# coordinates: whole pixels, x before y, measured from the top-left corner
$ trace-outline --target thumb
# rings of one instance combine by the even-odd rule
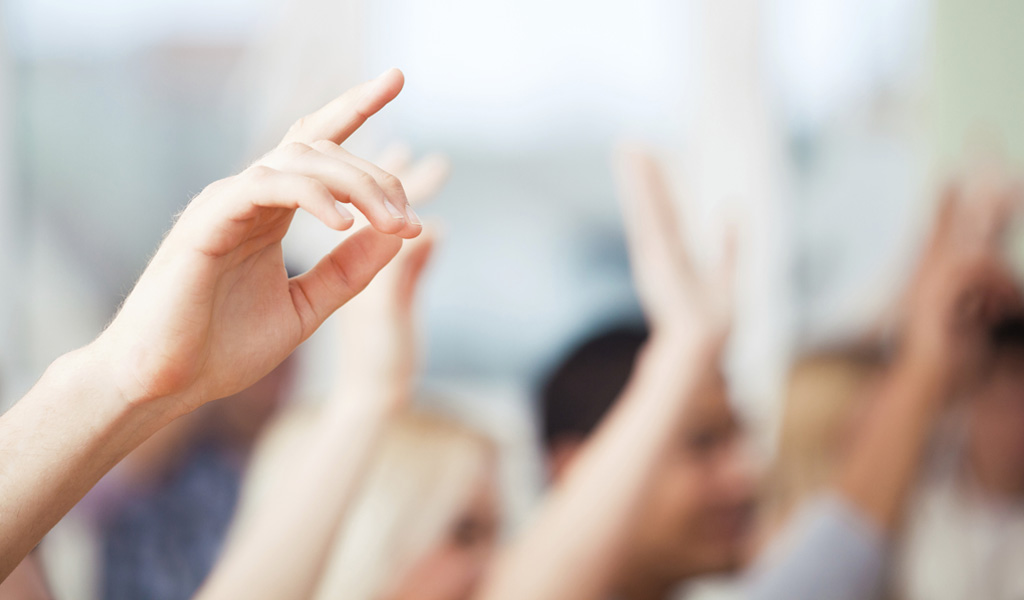
[[[396,236],[381,233],[369,227],[364,227],[337,246],[308,271],[290,281],[293,302],[302,325],[303,339],[307,338],[336,310],[364,289],[383,267],[387,265],[401,248],[402,240]]]

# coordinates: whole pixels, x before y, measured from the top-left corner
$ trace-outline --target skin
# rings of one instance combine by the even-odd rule
[[[1010,500],[1017,500],[1024,496],[1024,376],[1024,355],[1018,351],[999,358],[978,393],[971,398],[968,449],[968,459],[971,476],[983,490],[994,496]]]
[[[466,506],[451,527],[445,540],[415,564],[397,585],[394,593],[388,596],[386,600],[470,600],[478,588],[493,557],[497,542],[499,515],[497,486],[492,476],[483,473]]]
[[[678,439],[658,462],[658,475],[645,499],[628,540],[623,566],[615,584],[618,596],[631,599],[667,597],[683,580],[705,574],[732,570],[739,566],[747,543],[752,514],[754,487],[749,458],[745,451],[743,433],[724,393],[724,383],[719,380],[708,391],[693,398],[683,416],[684,424]],[[561,477],[583,446],[582,439],[562,446],[564,463],[553,474],[556,479]]]
[[[20,600],[49,600],[53,597],[50,592],[43,572],[38,561],[35,556],[31,555],[20,563],[5,581],[0,584],[0,598],[14,598]]]
[[[625,591],[635,588],[651,587],[643,582],[661,583],[658,587],[668,593],[681,581],[704,574],[732,570],[739,566],[749,531],[753,494],[753,480],[743,445],[742,433],[725,398],[719,395],[703,395],[695,399],[684,418],[687,424],[677,446],[662,462],[662,470],[643,510],[630,544],[630,557],[623,572],[620,588]],[[626,598],[642,597],[627,593]]]
[[[95,341],[54,361],[31,391],[0,419],[0,578],[5,578],[52,526],[116,463],[161,427],[213,399],[229,396],[249,387],[277,366],[335,310],[361,291],[401,248],[401,237],[413,238],[422,230],[417,217],[405,206],[399,180],[349,157],[337,145],[398,94],[405,79],[394,69],[352,90],[294,125],[280,145],[240,174],[211,184],[184,209],[113,321]],[[307,273],[291,279],[285,273],[280,243],[297,209],[307,210],[332,230],[345,230],[354,222],[341,203],[348,203],[366,216],[371,225],[348,237]],[[399,208],[389,211],[386,201]]]

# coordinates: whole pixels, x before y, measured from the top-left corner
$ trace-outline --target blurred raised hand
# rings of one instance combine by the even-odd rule
[[[359,296],[353,299],[339,314],[340,337],[342,344],[342,357],[337,384],[338,394],[365,393],[367,385],[379,390],[383,385],[390,390],[386,395],[398,402],[405,400],[411,395],[417,363],[417,343],[414,302],[423,269],[429,260],[437,238],[437,230],[428,226],[420,237],[406,243],[396,257]],[[376,162],[400,179],[413,206],[421,206],[433,198],[442,188],[450,171],[448,160],[441,155],[430,155],[413,162],[410,150],[402,144],[387,149]]]
[[[733,316],[735,267],[735,244],[731,234],[726,241],[720,265],[713,273],[702,274],[692,259],[681,230],[680,222],[667,179],[657,160],[650,151],[633,146],[620,149],[615,156],[617,177],[632,271],[637,292],[653,333],[668,330],[724,341],[730,330]]]
[[[990,176],[977,178],[947,187],[943,194],[934,226],[909,289],[905,309],[905,329],[903,342],[908,353],[926,358],[938,368],[960,381],[973,375],[987,354],[989,326],[1007,315],[1021,313],[1024,304],[1011,267],[1005,257],[1003,239],[1013,212],[1021,203],[1020,190],[1005,179]]]
[[[838,490],[858,510],[885,531],[894,531],[900,522],[908,495],[924,461],[927,446],[948,399],[981,374],[988,355],[990,326],[1003,317],[1021,311],[1021,297],[1004,257],[1002,238],[1014,205],[1019,203],[1019,193],[1003,180],[986,178],[947,188],[941,199],[938,214],[903,303],[904,318],[901,343],[897,355],[878,388],[877,397],[857,436],[853,440],[838,479]],[[799,597],[822,597],[819,590]]]

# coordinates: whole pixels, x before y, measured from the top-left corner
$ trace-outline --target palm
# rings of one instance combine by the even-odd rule
[[[206,359],[199,366],[198,379],[204,385],[203,396],[209,398],[223,397],[262,377],[281,361],[288,352],[310,334],[304,326],[286,275],[279,239],[242,260],[239,265],[223,275],[222,282],[210,298],[209,329],[201,348],[182,348],[182,356],[201,356]]]

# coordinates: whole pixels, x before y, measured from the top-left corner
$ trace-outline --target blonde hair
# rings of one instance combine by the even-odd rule
[[[377,600],[386,595],[422,557],[443,540],[460,515],[482,477],[486,477],[493,465],[495,449],[492,440],[460,424],[438,416],[409,412],[398,416],[390,425],[378,445],[364,474],[358,491],[340,524],[331,550],[325,559],[323,572],[315,595],[316,599]],[[296,409],[278,421],[261,443],[253,461],[238,520],[243,528],[256,511],[246,505],[258,503],[274,482],[273,474],[288,466],[289,449],[315,419],[316,409]]]
[[[777,452],[764,503],[767,520],[775,526],[785,519],[793,508],[809,495],[822,489],[830,483],[834,475],[843,437],[858,409],[862,408],[867,384],[880,372],[884,364],[882,354],[869,348],[853,347],[815,353],[801,359],[790,369]]]

